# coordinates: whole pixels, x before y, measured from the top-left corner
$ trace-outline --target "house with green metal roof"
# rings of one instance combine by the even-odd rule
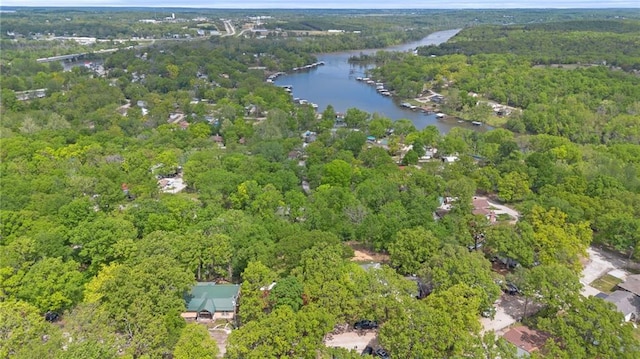
[[[189,320],[205,320],[224,319],[233,320],[237,312],[238,304],[238,300],[240,293],[240,284],[217,284],[213,282],[200,282],[193,286],[190,292],[185,295],[186,308],[186,312],[182,314],[182,317]]]

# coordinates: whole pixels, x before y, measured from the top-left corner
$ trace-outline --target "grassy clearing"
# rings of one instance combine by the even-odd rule
[[[598,278],[598,279],[591,283],[591,286],[603,292],[608,294],[612,293],[617,285],[623,281],[608,274]]]
[[[506,124],[508,120],[508,116],[501,116],[491,115],[486,119],[485,123],[493,127],[502,127]]]

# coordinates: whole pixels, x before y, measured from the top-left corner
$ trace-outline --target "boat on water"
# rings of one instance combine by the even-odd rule
[[[436,116],[436,118],[441,119],[445,117],[446,115],[443,113],[437,113]]]
[[[477,121],[472,121],[472,124],[476,126],[480,126],[484,123]]]

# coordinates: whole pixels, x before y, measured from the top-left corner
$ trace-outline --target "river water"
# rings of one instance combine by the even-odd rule
[[[344,113],[347,109],[355,107],[372,114],[377,113],[393,120],[408,119],[412,121],[417,128],[421,129],[429,125],[435,125],[442,133],[446,133],[453,127],[465,127],[480,131],[485,130],[485,126],[473,126],[465,122],[461,123],[453,119],[445,120],[438,120],[434,114],[429,115],[402,107],[399,100],[383,96],[377,92],[375,87],[355,79],[359,77],[365,77],[365,71],[373,65],[349,64],[348,59],[354,55],[374,53],[380,49],[372,49],[333,53],[317,54],[318,61],[324,61],[325,65],[316,67],[310,70],[292,73],[278,77],[273,83],[280,86],[291,85],[293,97],[307,100],[318,105],[318,111],[323,111],[328,105],[332,105],[336,111]],[[445,42],[460,31],[460,29],[435,32],[421,40],[383,49],[387,51],[413,51],[417,46],[435,45]]]

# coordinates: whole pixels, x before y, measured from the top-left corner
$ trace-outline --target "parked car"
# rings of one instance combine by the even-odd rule
[[[45,320],[49,322],[54,322],[58,320],[59,318],[59,314],[55,312],[49,311],[45,313]]]
[[[360,320],[354,324],[354,329],[358,330],[361,329],[374,329],[378,328],[378,324],[376,321],[368,320]]]
[[[496,312],[496,308],[492,306],[485,309],[481,312],[481,316],[485,318],[489,318],[493,319],[495,316]]]
[[[362,355],[373,355],[374,350],[373,347],[369,346],[366,346],[361,354]]]
[[[387,359],[391,358],[390,357],[389,355],[384,349],[380,348],[375,351],[375,355],[380,358]]]
[[[504,288],[505,293],[509,294],[510,295],[516,295],[520,293],[520,291],[518,287],[514,284],[509,282],[505,285],[507,286]]]

